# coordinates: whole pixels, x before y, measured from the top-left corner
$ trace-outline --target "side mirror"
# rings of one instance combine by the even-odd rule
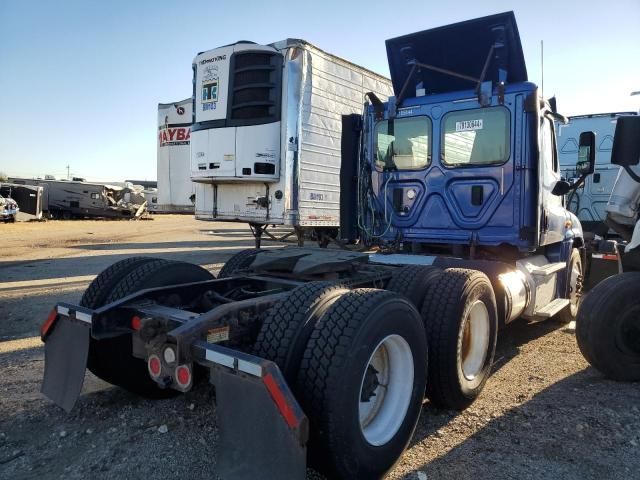
[[[564,180],[559,180],[555,185],[551,193],[556,196],[561,196],[565,195],[571,191],[572,187],[570,183]]]
[[[593,173],[595,168],[595,155],[596,151],[595,146],[595,133],[591,131],[581,132],[579,139],[579,151],[578,160],[576,166],[576,172],[582,176],[585,176]]]
[[[640,116],[624,116],[618,118],[615,132],[613,148],[611,158],[611,163],[620,166],[630,166],[637,165],[640,160]]]

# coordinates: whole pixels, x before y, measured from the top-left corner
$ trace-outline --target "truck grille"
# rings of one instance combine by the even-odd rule
[[[280,115],[281,78],[282,56],[275,52],[249,52],[234,53],[232,71],[232,89],[230,115],[229,120],[244,121],[248,123],[265,123],[278,120]]]

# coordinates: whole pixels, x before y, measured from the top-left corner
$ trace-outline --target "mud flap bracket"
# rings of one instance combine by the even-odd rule
[[[308,438],[308,421],[287,385],[279,369],[274,363],[235,351],[235,358],[228,363],[226,368],[219,364],[211,366],[210,379],[216,390],[216,407],[220,439],[220,448],[218,457],[218,475],[226,480],[253,480],[260,478],[299,480],[306,478],[306,445]],[[224,362],[224,356],[208,354],[208,359],[215,358]]]

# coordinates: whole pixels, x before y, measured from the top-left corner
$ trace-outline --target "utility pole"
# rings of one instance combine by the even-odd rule
[[[66,166],[67,172],[67,180],[70,180],[70,166],[68,165]]]

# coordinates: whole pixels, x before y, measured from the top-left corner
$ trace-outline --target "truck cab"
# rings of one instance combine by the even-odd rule
[[[396,97],[387,102],[367,106],[363,124],[362,168],[371,173],[359,186],[371,198],[360,211],[366,238],[386,245],[411,246],[413,251],[449,250],[470,258],[518,259],[542,250],[552,251],[582,245],[582,228],[576,216],[565,208],[559,191],[561,179],[554,121],[564,119],[540,95],[536,85],[527,81],[526,67],[513,14],[502,14],[387,40],[390,69]],[[474,38],[473,46],[466,45],[464,37]]]

